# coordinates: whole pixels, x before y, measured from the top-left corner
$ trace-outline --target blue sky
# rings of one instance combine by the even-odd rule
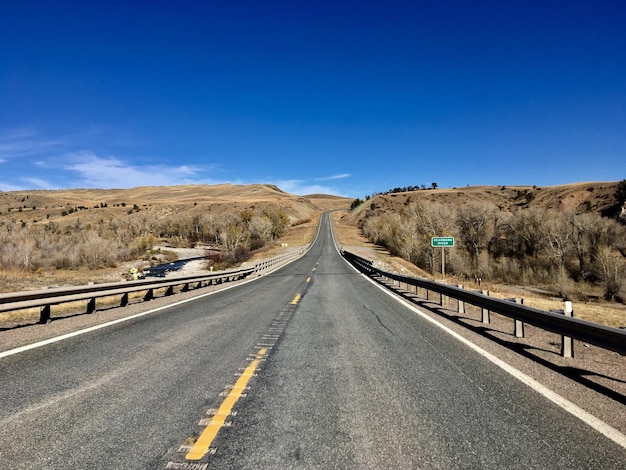
[[[552,185],[584,181],[616,181],[626,178],[626,1],[413,1],[409,2],[271,1],[55,1],[4,0],[0,9],[0,190],[83,188],[124,188],[147,185],[272,183],[295,195],[321,192],[358,198],[399,186],[437,183],[440,188],[474,185]]]

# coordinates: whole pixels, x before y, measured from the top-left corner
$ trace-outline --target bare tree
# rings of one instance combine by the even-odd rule
[[[252,236],[261,240],[265,242],[270,241],[272,237],[272,222],[268,217],[264,216],[258,216],[256,215],[251,217],[248,223],[248,226]]]
[[[230,214],[226,214],[222,220],[220,225],[219,234],[220,243],[227,254],[232,256],[238,248],[246,243],[249,236],[249,232],[245,226],[243,220],[237,216]]]
[[[543,235],[545,231],[544,225],[550,216],[544,208],[529,208],[516,213],[512,223],[513,231],[520,239],[519,253],[520,252],[533,257],[537,257],[541,249],[543,241]]]
[[[543,240],[542,247],[553,267],[561,274],[565,271],[567,255],[571,253],[573,246],[572,239],[573,237],[567,223],[563,217],[552,217],[547,220],[543,227]]]
[[[114,257],[113,249],[111,245],[110,241],[103,239],[95,230],[91,230],[85,234],[84,241],[79,246],[81,254],[81,257],[86,265],[91,269],[97,269],[101,267]]]
[[[418,259],[428,266],[429,272],[434,273],[437,266],[441,266],[441,250],[436,249],[431,246],[430,239],[437,236],[454,236],[456,233],[456,224],[455,226],[456,212],[450,206],[437,203],[431,203],[419,201],[415,203],[410,204],[406,211],[406,216],[410,221],[416,246],[415,248],[419,253]]]
[[[622,284],[622,280],[625,273],[624,259],[619,252],[605,245],[600,245],[597,250],[594,257],[595,262],[599,265],[602,275],[605,291],[605,298],[612,300],[618,299],[623,300]]]
[[[470,256],[474,269],[480,269],[479,262],[482,253],[487,247],[489,242],[493,235],[496,222],[494,207],[486,204],[472,204],[459,209],[456,220],[459,232],[459,238]]]

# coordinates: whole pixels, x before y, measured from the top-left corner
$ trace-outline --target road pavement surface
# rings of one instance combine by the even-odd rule
[[[316,241],[303,257],[269,275],[228,290],[188,301],[124,322],[0,359],[0,469],[296,469],[321,468],[325,469],[588,468],[625,468],[626,449],[610,440],[376,287],[341,258],[332,240],[329,216],[324,214]]]

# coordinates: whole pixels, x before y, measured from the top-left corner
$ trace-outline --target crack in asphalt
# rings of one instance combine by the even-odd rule
[[[396,336],[394,332],[387,327],[381,320],[378,314],[376,314],[373,310],[369,308],[365,305],[363,305],[364,309],[368,311],[373,315],[375,316],[379,324],[391,334],[394,336]]]

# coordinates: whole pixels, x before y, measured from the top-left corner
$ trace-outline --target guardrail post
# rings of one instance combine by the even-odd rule
[[[524,323],[520,320],[515,319],[514,322],[514,336],[518,338],[523,338],[524,336]],[[523,299],[521,298],[516,298],[512,299],[516,304],[523,304]]]
[[[482,322],[486,324],[490,323],[490,308],[496,313],[515,319],[523,319],[522,323],[516,325],[516,335],[521,336],[524,328],[523,323],[527,322],[535,326],[562,336],[562,356],[567,357],[573,357],[573,339],[584,341],[602,348],[614,351],[626,356],[626,325],[622,330],[579,320],[574,323],[573,318],[557,318],[551,314],[558,313],[562,315],[566,312],[561,310],[546,312],[540,309],[520,305],[516,306],[510,305],[510,301],[515,299],[488,299],[489,290],[477,290],[472,293],[468,291],[461,295],[465,302],[482,311]],[[421,293],[421,288],[426,291],[426,301],[431,299],[430,289],[436,293],[445,292],[448,298],[452,297],[460,300],[451,290],[439,288],[436,283],[413,278],[410,282],[415,282],[417,294]],[[362,258],[345,251],[346,258],[352,262],[355,267],[363,269]],[[388,282],[382,282],[392,274],[382,270],[373,269],[379,282],[390,287]],[[568,302],[566,306],[567,314],[573,317],[573,310]],[[524,303],[520,298],[519,303]],[[480,279],[476,281],[480,284]]]
[[[465,312],[464,301],[460,300],[458,300],[458,310],[457,310],[459,314],[464,314]],[[463,289],[463,285],[462,284],[458,284],[457,287],[461,289]]]
[[[95,312],[96,308],[96,298],[92,298],[88,301],[86,313],[89,314]]]
[[[180,290],[183,292],[188,292],[189,290],[189,283],[186,283],[182,286],[184,287]]]
[[[444,307],[444,303],[448,303],[446,301],[447,297],[442,294],[440,294],[439,302],[440,306]],[[445,280],[440,281],[444,284],[446,284]]]
[[[165,294],[165,296],[169,296],[173,295],[174,291],[174,286],[169,286],[166,291]]]
[[[561,353],[562,357],[570,358],[574,358],[574,353],[573,342],[572,338],[567,336],[562,336],[562,346]],[[571,301],[565,301],[564,309],[563,312],[565,316],[573,317],[573,309]]]
[[[48,304],[41,307],[40,314],[40,318],[39,323],[42,324],[46,324],[51,321],[51,305]]]
[[[485,324],[489,324],[490,322],[490,311],[486,308],[482,308],[482,323]],[[489,291],[487,290],[480,290],[483,295],[489,296]]]
[[[120,305],[121,306],[123,307],[128,305],[129,301],[129,297],[128,293],[124,293],[121,298]]]
[[[149,288],[144,297],[144,301],[148,301],[153,299],[154,297],[154,290]]]

